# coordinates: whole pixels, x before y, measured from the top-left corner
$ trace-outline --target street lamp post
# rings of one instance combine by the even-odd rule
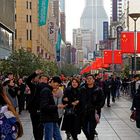
[[[128,15],[134,20],[134,73],[136,76],[137,66],[136,58],[137,48],[137,36],[136,27],[136,23],[139,17],[140,17],[140,13],[132,13]]]

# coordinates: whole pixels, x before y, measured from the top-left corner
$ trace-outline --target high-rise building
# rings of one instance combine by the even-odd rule
[[[54,60],[55,58],[55,49],[53,45],[49,39],[48,34],[48,24],[41,26],[38,25],[38,0],[25,0],[27,1],[21,0],[16,0],[15,3],[15,43],[15,49],[19,50],[17,49],[23,48],[28,51],[30,51],[37,55],[41,56],[43,58],[50,60]],[[52,4],[50,1],[48,11],[48,18],[51,17],[52,13]]]
[[[53,15],[56,19],[56,23],[58,27],[59,25],[60,18],[59,9],[59,0],[52,0],[53,8],[52,6],[53,10]]]
[[[14,0],[1,0],[0,3],[0,59],[6,59],[11,53],[14,48],[14,33],[15,27],[14,23],[16,22],[14,22],[15,12],[15,7],[14,3],[15,4]]]
[[[73,46],[78,50],[82,50],[82,35],[80,27],[79,29],[73,29]]]
[[[92,40],[95,40],[95,43],[98,44],[100,40],[103,40],[103,22],[109,21],[108,20],[108,18],[103,4],[103,0],[86,0],[86,2],[85,7],[80,20],[80,28],[85,29],[90,29],[90,30],[92,29],[95,35],[95,38]],[[94,47],[95,49],[95,45],[94,43]]]
[[[123,11],[124,0],[112,0],[112,21],[115,22],[119,21],[120,17],[121,18]]]
[[[66,41],[66,23],[65,19],[66,21],[65,12],[65,0],[60,0],[60,28],[62,36],[62,39],[65,43]]]
[[[60,12],[60,30],[62,35],[62,39],[65,43],[66,41],[66,25],[65,18],[66,20],[65,13],[66,12]]]
[[[83,51],[83,59],[86,58],[84,59],[88,59],[89,54],[92,53],[93,55],[93,44],[94,40],[93,39],[94,37],[92,29],[91,30],[89,29],[84,29],[78,28],[80,29],[74,29],[73,32],[73,46],[79,51]]]

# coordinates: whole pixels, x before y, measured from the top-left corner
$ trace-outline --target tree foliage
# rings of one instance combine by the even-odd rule
[[[63,64],[61,67],[61,73],[65,74],[63,75],[71,76],[77,74],[79,74],[79,69],[75,66],[71,64]]]
[[[52,76],[53,75],[57,74],[58,69],[56,64],[53,62],[47,61],[38,57],[34,54],[30,52],[25,51],[24,49],[19,49],[21,50],[15,51],[13,52],[10,57],[6,60],[1,60],[0,67],[1,74],[2,73],[13,72],[16,76],[20,76],[29,75],[34,71],[37,69],[41,69],[44,70],[45,73]]]
[[[129,77],[129,67],[130,66],[126,65],[125,64],[124,69],[121,74],[121,76],[122,78],[127,77]]]

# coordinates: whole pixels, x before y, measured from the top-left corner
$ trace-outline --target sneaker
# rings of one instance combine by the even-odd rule
[[[66,133],[67,137],[66,140],[71,140],[71,134],[70,133]]]
[[[98,136],[98,134],[96,130],[94,130],[94,135],[97,136]]]

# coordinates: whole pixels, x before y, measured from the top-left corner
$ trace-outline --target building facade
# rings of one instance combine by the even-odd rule
[[[86,0],[85,8],[84,8],[80,21],[80,28],[85,29],[90,29],[90,30],[92,29],[95,35],[93,40],[95,40],[94,49],[95,49],[96,44],[98,44],[100,40],[103,40],[103,22],[109,21],[108,20],[108,19],[103,3],[104,0]]]
[[[10,0],[1,0],[0,3],[0,14],[1,12],[0,17],[0,59],[6,59],[11,53],[14,48],[14,32],[15,26],[14,22],[15,10],[15,4],[14,0],[12,1],[13,0],[8,1]]]
[[[115,22],[119,21],[120,17],[121,18],[123,11],[123,6],[124,2],[123,4],[124,0],[112,0],[112,21]]]
[[[84,53],[83,54],[84,57],[83,58],[87,59],[90,57],[88,57],[91,52],[93,55],[93,49],[94,39],[93,41],[94,37],[94,34],[92,30],[88,29],[84,29],[78,28],[80,29],[74,29],[73,32],[73,46],[78,50],[83,50]]]
[[[27,1],[20,0],[16,0],[15,5],[15,49],[17,50],[21,48],[22,48],[28,51],[32,52],[37,55],[41,56],[43,58],[50,60],[55,60],[55,48],[51,41],[49,39],[48,34],[49,36],[48,24],[41,26],[38,25],[38,0],[25,0]],[[53,6],[51,2],[49,3],[48,18],[52,16],[52,8]]]

